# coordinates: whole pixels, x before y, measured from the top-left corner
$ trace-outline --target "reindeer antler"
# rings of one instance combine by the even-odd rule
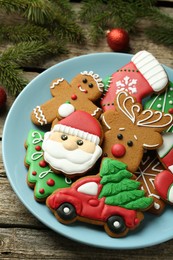
[[[148,109],[149,110],[144,110],[142,113],[142,115],[146,115],[147,116],[137,122],[137,125],[140,126],[155,128],[162,128],[167,126],[171,123],[173,119],[171,115],[169,114],[163,114],[163,113],[159,111],[155,111]],[[165,122],[166,121],[162,118],[167,118],[165,117],[170,118]]]
[[[131,123],[135,123],[135,121],[137,117],[136,113],[139,113],[141,110],[141,108],[139,104],[136,104],[136,103],[135,99],[131,96],[129,96],[127,92],[123,91],[117,94],[117,102],[118,108],[133,122]],[[126,97],[122,99],[124,100],[123,101],[121,105],[121,96],[123,95],[127,96]],[[133,105],[129,106],[127,104],[130,100],[132,104]]]

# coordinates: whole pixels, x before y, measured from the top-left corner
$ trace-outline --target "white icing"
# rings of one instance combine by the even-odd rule
[[[163,141],[163,142],[162,146],[157,149],[157,151],[159,155],[160,158],[162,158],[170,151],[173,146],[173,133],[166,133],[162,135]]]
[[[162,112],[158,111],[154,111],[147,109],[149,110],[145,110],[141,113],[144,115],[146,115],[148,112],[148,116],[147,116],[143,119],[139,120],[137,123],[138,126],[141,126],[153,128],[162,128],[167,126],[171,123],[172,119],[172,116],[169,114],[162,114]],[[162,123],[160,124],[155,125],[155,123],[157,123],[161,122],[163,117],[169,117],[169,121],[167,123],[163,124]],[[159,116],[155,119],[152,119],[154,115],[158,115]],[[153,120],[150,120],[151,119]]]
[[[168,198],[169,202],[173,203],[173,184],[169,189],[168,194]]]
[[[94,116],[96,115],[98,111],[102,111],[102,109],[98,107],[91,115]]]
[[[32,144],[36,144],[43,141],[43,139],[40,133],[36,131],[32,132],[32,138],[33,136]],[[38,137],[39,138],[36,137],[37,135]]]
[[[85,75],[92,76],[92,77],[95,81],[99,90],[99,91],[103,92],[104,84],[102,82],[102,78],[100,78],[98,74],[96,74],[92,71],[87,72],[89,71],[85,71],[80,73],[83,75]]]
[[[131,78],[127,76],[126,75],[123,79],[116,82],[116,86],[117,86],[116,90],[116,94],[121,91],[126,90],[128,90],[129,94],[133,94],[137,93],[137,89],[136,87],[137,83],[137,79],[131,79]]]
[[[42,110],[40,106],[37,106],[37,107],[33,109],[35,117],[36,117],[38,121],[41,125],[46,124],[47,124],[47,121],[45,116],[44,115]]]
[[[64,81],[64,78],[60,78],[58,79],[52,83],[53,84],[49,87],[52,89],[56,87],[57,85],[63,81]]]
[[[73,105],[68,103],[66,103],[62,104],[58,109],[58,112],[61,117],[67,117],[68,116],[75,111],[75,109]]]
[[[173,165],[172,165],[167,168],[173,173]]]
[[[49,170],[41,172],[39,175],[39,178],[42,179],[48,175],[49,173],[53,173],[53,172],[50,168]]]
[[[99,144],[100,140],[101,139],[97,136],[93,134],[88,133],[78,129],[64,125],[60,124],[56,124],[53,128],[51,132],[50,131],[49,133],[57,131],[58,132],[60,132],[72,135],[77,136],[83,139],[85,139],[96,144],[96,145]]]
[[[90,182],[86,183],[80,186],[77,190],[79,192],[90,195],[97,195],[98,191],[98,184],[95,182]]]
[[[140,72],[148,82],[153,89],[153,91],[158,92],[162,90],[167,84],[168,83],[168,79],[167,75],[165,71],[161,65],[154,56],[150,53],[144,50],[139,52],[135,55],[132,57],[132,61]]]
[[[104,116],[102,116],[102,120],[107,128],[110,130],[111,128],[106,121]]]
[[[32,154],[31,157],[32,160],[35,161],[42,157],[43,156],[43,152],[36,152]]]

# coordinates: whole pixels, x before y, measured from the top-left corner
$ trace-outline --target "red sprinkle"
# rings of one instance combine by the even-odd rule
[[[71,97],[72,100],[76,100],[77,99],[77,95],[75,94],[74,93]]]
[[[36,176],[38,174],[36,173],[38,172],[34,171],[33,170],[32,175]]]
[[[173,108],[171,108],[167,111],[171,114],[173,114]]]
[[[49,179],[48,181],[47,179],[47,185],[50,186],[54,186],[55,185],[55,181],[53,179]]]
[[[45,191],[42,187],[39,191],[40,194],[44,194]]]
[[[47,162],[43,160],[39,162],[39,166],[44,168],[45,167],[47,166]]]
[[[41,145],[40,147],[39,145],[35,147],[35,150],[40,151],[41,149]]]

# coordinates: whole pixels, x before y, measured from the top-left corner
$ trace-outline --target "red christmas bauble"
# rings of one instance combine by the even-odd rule
[[[114,51],[123,51],[127,50],[127,49],[129,45],[129,36],[128,32],[121,28],[117,28],[107,31],[106,38],[107,36],[107,42],[110,48]]]
[[[5,104],[7,99],[7,95],[3,87],[0,87],[0,110]]]

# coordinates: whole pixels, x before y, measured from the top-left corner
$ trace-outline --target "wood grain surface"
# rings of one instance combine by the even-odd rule
[[[131,259],[169,259],[173,259],[173,240],[154,246],[142,249],[130,250],[111,250],[100,248],[91,247],[71,240],[51,230],[39,222],[22,204],[12,189],[7,178],[3,164],[1,148],[3,135],[3,127],[8,112],[15,98],[8,96],[7,104],[4,110],[0,112],[0,259],[67,259],[65,260],[72,259],[114,259],[118,260]],[[144,49],[150,52],[162,63],[172,68],[173,68],[173,48],[169,48],[155,44],[147,39],[144,34],[144,29],[150,21],[142,21],[138,25],[138,32],[130,38],[130,53],[134,54],[139,51]],[[80,55],[99,52],[111,52],[111,51],[106,42],[105,37],[100,43],[95,45],[90,42],[85,46],[69,45],[70,54],[59,57],[57,56],[43,62],[40,69],[46,69],[63,60]],[[170,3],[159,8],[173,16],[173,1],[166,1]],[[31,71],[25,72],[25,76],[30,80],[34,79],[38,74],[37,69]],[[7,23],[20,22],[19,17],[12,17],[8,16]],[[80,3],[74,3],[74,9],[77,11],[80,7]],[[0,16],[0,21],[5,19],[3,12]],[[165,1],[159,1],[163,3]]]

